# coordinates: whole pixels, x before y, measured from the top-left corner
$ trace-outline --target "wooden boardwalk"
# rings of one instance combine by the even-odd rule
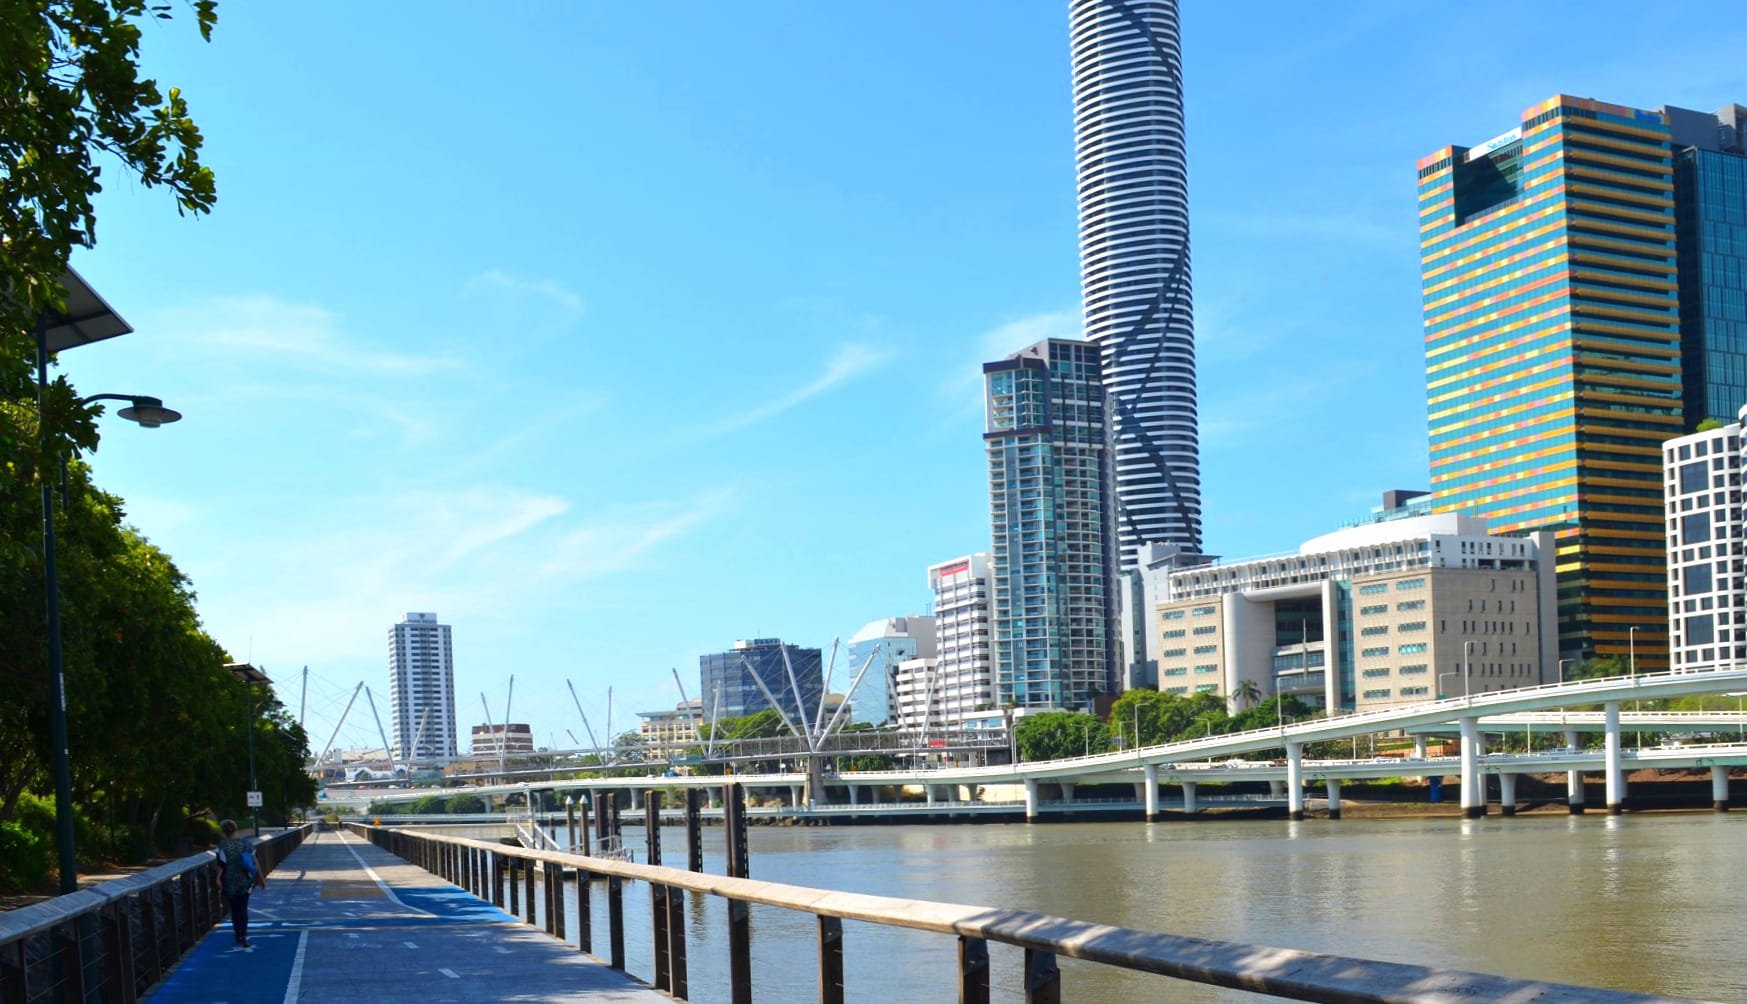
[[[295,1004],[299,1001],[370,1001],[376,1004],[455,1002],[651,1002],[671,999],[453,886],[348,833],[325,831],[314,834],[271,874],[268,888],[252,896],[249,950],[236,945],[227,919],[214,928],[148,998],[154,1004]]]

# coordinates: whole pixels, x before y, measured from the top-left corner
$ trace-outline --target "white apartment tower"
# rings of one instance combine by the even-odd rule
[[[1086,337],[1101,349],[1108,437],[1114,454],[1113,550],[1119,572],[1136,568],[1143,543],[1168,541],[1188,552],[1201,552],[1201,509],[1183,92],[1177,0],[1071,0],[1070,18],[1083,303]]]
[[[1747,585],[1743,577],[1743,422],[1747,422],[1746,407],[1739,422],[1669,440],[1663,444],[1668,573],[1670,668],[1676,672],[1723,667],[1747,660]]]
[[[935,683],[932,704],[943,724],[958,725],[968,714],[995,706],[994,668],[991,651],[991,599],[993,584],[988,553],[977,553],[929,566],[928,579],[933,598],[934,622],[937,644],[937,659],[933,668]]]
[[[394,748],[402,761],[458,756],[458,752],[450,626],[437,623],[437,614],[413,612],[390,629],[389,642],[391,710]]]

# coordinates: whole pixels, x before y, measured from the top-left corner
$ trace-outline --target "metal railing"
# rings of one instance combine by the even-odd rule
[[[992,942],[1023,948],[1023,984],[1026,1004],[1060,1004],[1064,977],[1056,960],[1066,957],[1189,982],[1248,991],[1280,998],[1345,1003],[1441,1004],[1456,1000],[1532,1000],[1538,1003],[1641,1004],[1670,998],[1142,931],[1024,911],[839,892],[574,855],[539,852],[463,838],[347,824],[376,845],[501,907],[508,889],[509,911],[592,955],[595,928],[588,889],[591,880],[606,880],[608,964],[625,970],[625,884],[640,881],[650,885],[649,935],[655,948],[650,984],[679,1000],[690,999],[686,946],[686,894],[717,896],[727,902],[728,987],[699,992],[703,999],[749,1004],[753,999],[749,905],[756,904],[809,914],[816,918],[819,1002],[837,1004],[845,1000],[843,921],[850,920],[957,937],[956,999],[965,1004],[989,1004]],[[946,995],[918,990],[917,998],[946,999]],[[576,931],[565,932],[565,916],[575,916]],[[536,877],[544,906],[536,909]]]
[[[212,853],[203,852],[139,873],[0,914],[0,1000],[25,1004],[36,1001],[76,1001],[133,1002],[151,988],[220,918],[224,902],[216,886],[217,865]],[[257,864],[267,874],[313,829],[307,825],[273,835],[254,845]]]

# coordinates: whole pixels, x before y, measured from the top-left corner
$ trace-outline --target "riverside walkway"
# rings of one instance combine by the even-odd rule
[[[295,1004],[299,1001],[369,1000],[375,1004],[522,1001],[624,1004],[672,1000],[648,987],[360,838],[343,832],[326,831],[313,834],[271,873],[268,887],[252,896],[249,950],[235,945],[228,920],[217,925],[148,997],[152,1004]]]

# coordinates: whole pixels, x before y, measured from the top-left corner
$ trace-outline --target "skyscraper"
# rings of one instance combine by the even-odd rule
[[[1689,432],[1707,417],[1727,422],[1747,401],[1747,135],[1747,108],[1731,103],[1714,114],[1665,107],[1674,148],[1675,211],[1678,252],[1685,427]]]
[[[1201,551],[1201,509],[1182,81],[1177,0],[1071,0],[1071,33],[1083,299],[1087,338],[1100,347],[1116,495],[1111,509],[1120,571],[1136,567],[1140,546],[1164,540],[1191,552]]]
[[[991,648],[990,625],[992,583],[989,554],[977,553],[930,566],[927,573],[932,596],[939,655],[935,668],[939,698],[938,704],[943,724],[958,724],[969,714],[994,707],[996,696]]]
[[[1114,693],[1115,635],[1111,619],[1112,567],[1107,550],[1109,467],[1099,349],[1089,342],[1049,339],[984,367],[986,398],[986,445],[990,469],[992,620],[997,701],[1035,708],[1077,708],[1096,693]]]
[[[796,727],[808,732],[819,716],[821,693],[824,687],[821,649],[803,648],[772,638],[736,641],[730,651],[700,655],[701,697],[707,724],[750,715],[777,707]]]
[[[407,760],[458,756],[450,626],[439,624],[435,613],[408,613],[404,620],[390,629],[389,638],[391,709],[393,743],[400,759]]]
[[[1666,592],[1663,550],[1662,441],[1682,431],[1681,338],[1677,315],[1674,175],[1669,126],[1663,114],[1560,95],[1526,110],[1517,127],[1476,147],[1446,146],[1418,163],[1432,486],[1439,511],[1464,510],[1486,518],[1498,533],[1544,528],[1556,530],[1560,656],[1626,656],[1634,641],[1639,667],[1665,665]]]
[[[860,684],[851,696],[855,721],[883,725],[894,719],[895,709],[897,667],[904,661],[920,657],[934,657],[936,650],[935,617],[911,615],[871,621],[847,641],[844,647],[844,656],[834,668],[834,674],[849,674],[838,678],[852,682],[860,675]]]

